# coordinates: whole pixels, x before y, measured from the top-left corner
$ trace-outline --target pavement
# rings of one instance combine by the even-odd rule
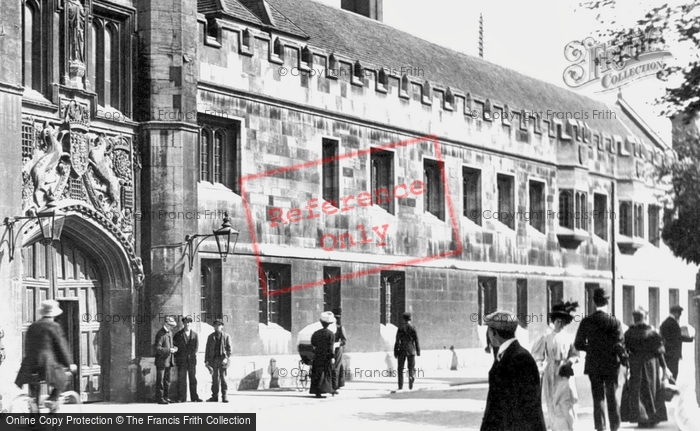
[[[233,392],[229,393],[229,403],[179,403],[167,405],[145,404],[141,403],[129,404],[96,403],[79,406],[82,413],[234,413],[257,413],[257,429],[263,430],[287,427],[294,423],[303,423],[311,418],[317,423],[325,418],[332,423],[339,423],[333,429],[399,429],[403,430],[452,429],[479,430],[488,390],[487,370],[471,368],[453,371],[445,370],[432,371],[426,375],[417,377],[413,390],[397,391],[396,379],[389,377],[368,378],[348,381],[338,396],[318,400],[306,391],[299,391],[294,388],[284,388]],[[686,383],[682,386],[686,393],[667,404],[669,420],[658,425],[655,430],[699,431],[698,420],[700,413],[697,403],[688,402],[694,395],[687,392],[692,386],[693,379],[684,379]],[[577,405],[578,425],[576,430],[594,430],[589,380],[580,372],[574,377],[580,401]],[[692,373],[692,361],[686,360],[681,373]],[[621,430],[636,429],[636,424],[623,423]]]

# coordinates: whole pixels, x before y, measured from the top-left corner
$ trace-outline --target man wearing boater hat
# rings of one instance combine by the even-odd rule
[[[41,318],[33,323],[27,331],[25,346],[25,354],[18,374],[15,383],[20,388],[25,384],[29,384],[31,396],[36,396],[40,388],[38,382],[44,381],[53,388],[48,400],[54,405],[67,383],[66,367],[74,374],[77,370],[77,366],[72,363],[72,357],[67,345],[66,339],[59,324],[53,320],[63,312],[56,300],[47,300],[42,302],[38,312]],[[32,376],[37,374],[38,380]]]
[[[482,420],[481,431],[545,431],[546,427],[542,409],[539,371],[536,362],[528,351],[519,344],[515,337],[518,321],[517,317],[509,311],[497,311],[483,318],[488,328],[487,333],[493,347],[498,348],[498,352],[489,374],[489,387],[484,415]]]

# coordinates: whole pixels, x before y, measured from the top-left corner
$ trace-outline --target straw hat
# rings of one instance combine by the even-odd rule
[[[332,324],[336,322],[336,320],[333,313],[331,312],[323,312],[320,317],[320,321],[324,323]]]
[[[54,300],[46,300],[41,303],[41,306],[38,310],[40,316],[45,317],[55,317],[61,315],[64,311],[60,308],[60,304]]]

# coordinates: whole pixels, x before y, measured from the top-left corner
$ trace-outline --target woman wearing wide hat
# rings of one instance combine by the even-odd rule
[[[311,338],[311,343],[314,355],[312,364],[310,390],[310,393],[315,395],[317,398],[321,398],[323,393],[334,393],[333,382],[334,349],[335,335],[328,327],[336,321],[332,312],[324,312],[321,316],[320,321],[323,328],[314,332]]]
[[[532,351],[533,356],[542,371],[542,403],[545,410],[545,417],[548,429],[555,431],[573,431],[577,419],[575,407],[578,398],[574,382],[570,377],[573,376],[572,364],[578,361],[578,353],[573,346],[574,336],[561,330],[574,320],[573,312],[578,308],[578,302],[566,302],[552,306],[549,317],[553,325],[553,331],[543,336],[535,342]]]

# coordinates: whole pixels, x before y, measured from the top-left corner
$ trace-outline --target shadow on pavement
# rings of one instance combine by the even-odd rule
[[[383,421],[395,423],[407,423],[423,425],[439,425],[443,427],[464,429],[466,423],[480,423],[483,415],[483,413],[468,412],[455,410],[437,411],[424,410],[411,412],[400,411],[381,413],[363,413],[355,415],[359,419],[373,421]]]

